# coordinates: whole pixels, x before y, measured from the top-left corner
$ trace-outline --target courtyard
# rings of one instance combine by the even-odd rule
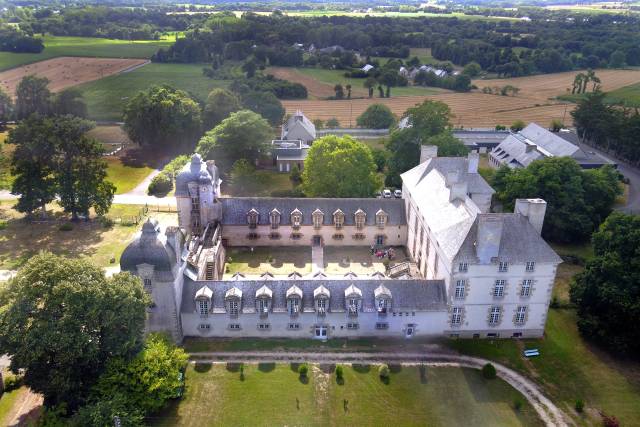
[[[227,247],[227,261],[224,279],[229,279],[236,273],[241,273],[247,277],[254,276],[259,276],[264,273],[270,273],[276,276],[284,277],[296,272],[303,276],[314,271],[312,248],[308,246],[283,246],[279,247]],[[324,246],[323,250],[322,263],[324,273],[329,276],[342,276],[350,272],[358,276],[369,276],[374,273],[386,271],[385,261],[387,258],[374,256],[370,252],[370,248],[366,246]],[[401,247],[394,247],[395,256],[391,263],[401,262],[408,259],[405,248]]]

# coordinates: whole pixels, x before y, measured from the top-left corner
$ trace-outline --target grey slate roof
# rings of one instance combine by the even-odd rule
[[[186,164],[176,178],[176,184],[175,196],[189,196],[188,183],[191,182],[197,182],[209,184],[215,183],[216,185],[219,180],[219,175],[217,167],[211,162],[208,163],[202,160],[201,156],[197,153],[192,156],[190,162]]]
[[[345,290],[352,285],[358,287],[362,292],[363,311],[375,311],[375,299],[374,292],[382,283],[390,291],[392,298],[391,306],[393,310],[398,311],[440,310],[446,308],[446,294],[443,280],[295,280],[274,280],[202,281],[193,281],[185,276],[181,312],[186,313],[193,313],[195,309],[195,296],[197,291],[206,285],[213,291],[212,303],[214,311],[220,311],[225,309],[224,300],[225,294],[229,289],[236,287],[242,291],[242,309],[254,308],[256,291],[265,285],[273,291],[272,307],[276,310],[286,310],[286,291],[294,285],[302,290],[303,296],[301,310],[314,308],[313,291],[320,286],[326,287],[330,291],[329,311],[345,311]]]
[[[303,128],[311,138],[311,139],[315,139],[316,135],[316,131],[315,126],[301,111],[298,111],[293,115],[283,124],[282,129],[281,136],[283,140],[286,140],[289,134],[294,128],[299,127]]]
[[[144,264],[149,264],[154,266],[155,272],[163,273],[170,273],[173,269],[176,263],[176,256],[174,250],[167,244],[166,237],[160,233],[160,229],[156,220],[149,219],[144,223],[140,235],[131,243],[127,247],[121,256],[120,261],[120,265],[121,271],[137,272],[137,265]]]
[[[468,158],[464,157],[435,157],[430,160],[423,174],[425,177],[431,170],[435,169],[439,171],[445,178],[449,172],[457,172],[459,181],[466,181],[468,186],[468,192],[474,194],[492,194],[496,192],[484,179],[479,173],[468,173]]]
[[[479,218],[490,215],[503,221],[502,233],[498,255],[499,260],[511,263],[524,263],[528,261],[533,261],[541,263],[559,263],[563,261],[537,232],[526,217],[520,214],[512,213],[503,213],[498,215],[494,214],[479,214],[476,218],[457,254],[456,261],[478,262],[476,244],[477,239]]]
[[[492,148],[496,146],[501,142],[509,135],[509,131],[481,130],[454,130],[452,133],[454,137],[460,140],[465,146],[473,148],[484,147]]]
[[[238,197],[230,198],[223,197],[219,199],[222,204],[223,217],[221,221],[223,225],[247,225],[247,213],[252,209],[256,209],[259,213],[258,225],[270,225],[270,213],[275,207],[281,214],[281,225],[291,225],[290,215],[293,210],[298,209],[303,213],[302,225],[312,225],[312,214],[317,208],[324,212],[323,225],[333,225],[333,213],[339,209],[345,214],[344,225],[355,225],[355,212],[361,208],[366,214],[366,225],[375,225],[375,214],[381,209],[388,214],[387,225],[406,225],[406,220],[404,199],[350,198],[273,198],[251,197],[242,198]]]

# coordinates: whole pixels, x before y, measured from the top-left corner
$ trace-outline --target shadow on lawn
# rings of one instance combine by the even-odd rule
[[[259,363],[258,366],[258,370],[262,372],[267,373],[272,371],[275,370],[276,364],[274,363]]]
[[[355,372],[363,374],[363,373],[367,373],[371,371],[371,365],[365,364],[354,364],[353,363],[352,368]]]
[[[194,369],[196,372],[201,373],[205,373],[210,371],[212,367],[212,363],[203,362],[199,362],[195,364]]]

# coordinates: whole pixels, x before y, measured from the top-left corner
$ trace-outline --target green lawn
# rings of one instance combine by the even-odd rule
[[[390,380],[384,384],[377,375],[377,365],[344,366],[344,384],[336,384],[333,366],[311,365],[309,377],[305,382],[299,379],[296,364],[250,364],[244,366],[244,380],[240,379],[238,365],[206,364],[190,364],[186,373],[187,384],[184,399],[148,420],[152,426],[196,426],[331,425],[368,426],[400,425],[404,426],[419,425],[439,426],[452,425],[493,426],[542,425],[533,409],[526,403],[520,411],[512,409],[514,399],[524,400],[515,390],[501,380],[485,381],[477,370],[450,368],[427,368],[423,376],[418,367],[392,366]]]
[[[293,189],[293,185],[289,177],[289,173],[282,173],[272,170],[257,170],[255,173],[256,177],[254,181],[254,186],[247,193],[249,194],[238,194],[234,192],[233,186],[228,186],[223,183],[222,193],[226,196],[241,196],[264,197],[268,197],[275,191],[284,191]]]
[[[204,101],[211,90],[218,87],[226,87],[229,82],[210,79],[202,74],[203,64],[170,64],[152,63],[130,72],[114,75],[78,86],[82,92],[87,103],[90,118],[97,120],[118,121],[122,119],[122,112],[128,100],[138,92],[154,85],[166,84],[179,89],[187,91],[198,99]]]
[[[167,47],[173,44],[173,39],[132,41],[84,37],[74,37],[46,36],[44,39],[45,49],[39,54],[23,53],[0,52],[0,71],[43,60],[61,56],[111,57],[116,58],[150,58],[160,47]]]
[[[9,392],[3,393],[0,397],[0,425],[8,425],[9,420],[4,419],[7,417],[20,396],[24,392],[25,388],[19,388]]]
[[[113,183],[116,187],[116,194],[123,194],[128,192],[134,188],[150,174],[154,169],[146,165],[140,166],[130,166],[123,164],[120,158],[114,157],[106,158],[108,166],[107,175],[107,180]]]
[[[237,272],[252,275],[258,275],[266,272],[270,272],[275,275],[287,275],[295,271],[303,275],[311,272],[311,247],[283,247],[255,247],[252,251],[248,248],[242,247],[230,247],[227,251],[227,261],[225,274],[230,275]]]
[[[623,104],[627,106],[634,107],[640,107],[640,82],[635,84],[623,87],[607,93],[606,98],[605,98],[607,102],[618,104]]]
[[[623,425],[634,425],[640,418],[640,363],[618,360],[587,344],[579,335],[576,324],[577,318],[574,310],[562,309],[551,309],[549,313],[544,339],[519,341],[509,340],[466,340],[448,341],[449,345],[463,353],[480,356],[499,361],[527,374],[541,384],[552,399],[581,425],[602,425],[597,415],[598,411],[603,411],[607,414],[616,416]],[[540,348],[541,356],[526,362],[520,355],[522,348]],[[579,415],[573,409],[576,399],[583,399],[590,410],[585,412],[591,415]]]
[[[352,96],[367,96],[367,89],[363,87],[365,79],[357,78],[349,78],[344,76],[344,70],[332,70],[317,68],[296,68],[296,70],[321,82],[331,85],[341,84],[344,86],[351,83],[354,92]],[[405,87],[391,87],[391,96],[417,96],[430,95],[445,92],[443,89],[418,86],[409,86]],[[377,96],[377,88],[376,93]]]

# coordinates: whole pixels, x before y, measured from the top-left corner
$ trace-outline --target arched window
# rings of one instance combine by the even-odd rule
[[[256,228],[259,220],[259,213],[256,209],[252,209],[248,212],[247,216],[247,220],[249,227],[249,228],[254,229]]]
[[[325,315],[328,309],[328,304],[330,296],[330,293],[328,289],[321,285],[314,290],[314,298],[316,311],[318,315]]]
[[[386,224],[388,215],[383,210],[379,210],[376,214],[376,225],[380,228],[384,228]]]
[[[293,229],[297,230],[300,228],[303,219],[302,212],[296,208],[291,213],[291,222]]]
[[[231,317],[236,317],[239,315],[241,308],[242,295],[242,291],[236,287],[229,289],[225,294],[225,304],[227,311]]]
[[[316,209],[312,214],[313,224],[315,229],[317,229],[321,228],[323,221],[323,219],[324,215],[322,211],[318,209]]]
[[[270,309],[272,296],[272,291],[267,286],[263,286],[256,291],[256,309],[261,317],[267,316]]]
[[[343,212],[339,209],[333,213],[334,224],[336,229],[342,229],[344,222],[345,216]]]
[[[356,227],[358,230],[362,230],[365,226],[366,214],[363,210],[359,209],[355,212],[355,221]]]
[[[209,313],[210,306],[213,293],[211,289],[207,286],[204,286],[198,290],[195,295],[196,309],[197,313],[202,317],[207,317]]]
[[[345,296],[346,308],[349,316],[357,316],[361,308],[362,292],[361,290],[353,285],[350,285],[345,291]]]
[[[280,212],[276,209],[273,209],[270,214],[270,220],[271,228],[274,229],[278,229],[280,222],[281,216]]]

